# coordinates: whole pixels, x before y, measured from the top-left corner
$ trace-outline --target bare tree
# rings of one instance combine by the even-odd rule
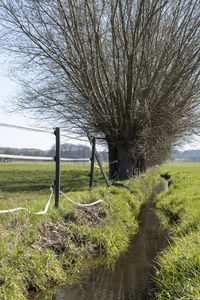
[[[0,17],[2,26],[1,35],[1,46],[15,54],[15,69],[25,88],[23,97],[18,100],[18,106],[30,110],[34,110],[52,118],[71,123],[72,127],[104,136],[108,144],[110,161],[118,161],[110,166],[110,177],[117,175],[120,180],[130,177],[133,173],[138,161],[142,162],[144,170],[146,165],[152,165],[163,160],[177,141],[185,136],[194,133],[199,133],[200,124],[199,113],[199,67],[200,59],[199,54],[200,2],[196,0],[54,0],[0,0]]]

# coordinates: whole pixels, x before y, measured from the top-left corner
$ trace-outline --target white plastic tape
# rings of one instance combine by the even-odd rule
[[[47,213],[49,206],[53,193],[53,187],[52,189],[53,182],[50,186],[50,196],[44,210],[36,213],[34,214],[39,215],[43,215]],[[26,210],[30,211],[28,210],[30,209],[26,208],[19,207],[17,208],[6,210],[0,210],[0,213],[9,213],[14,212],[20,210]]]
[[[48,201],[46,205],[44,210],[36,213],[35,214],[39,215],[43,215],[47,213],[50,202],[53,194],[53,189],[51,185],[50,188],[51,193]]]
[[[0,213],[5,213],[14,212],[20,210],[27,210],[29,209],[25,208],[20,207],[18,208],[7,210],[0,210]]]
[[[80,207],[87,207],[95,205],[101,202],[104,202],[101,199],[95,202],[87,204],[84,204],[78,203],[72,200],[68,197],[61,191],[60,190],[60,194],[62,194],[67,200],[76,205]],[[44,210],[38,212],[34,214],[38,215],[43,215],[47,213],[52,197],[53,193],[53,187],[52,189],[53,182],[50,186],[50,192],[51,192],[47,203]],[[0,210],[0,213],[10,213],[21,210],[25,210],[30,211],[28,210],[30,209],[26,208],[19,207],[17,208],[6,210]]]
[[[60,190],[60,194],[61,194],[68,200],[74,204],[81,207],[86,207],[95,205],[101,202],[103,202],[103,200],[101,200],[101,199],[95,202],[87,204],[81,204],[76,202],[72,200],[68,197],[61,191]]]

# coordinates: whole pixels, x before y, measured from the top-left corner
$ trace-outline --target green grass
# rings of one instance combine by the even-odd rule
[[[170,172],[172,184],[171,184],[168,191],[159,195],[154,202],[156,210],[161,219],[164,226],[169,228],[174,238],[170,247],[164,251],[158,259],[159,267],[156,278],[159,284],[159,290],[156,296],[156,299],[200,299],[200,215],[200,164],[196,163],[197,164],[166,164],[161,168],[160,173]]]
[[[200,237],[199,232],[193,232],[188,235],[174,239],[174,244],[162,253],[158,260],[160,268],[157,272],[157,281],[159,285],[160,290],[157,294],[156,299],[186,299],[184,300],[193,299],[200,299]]]
[[[0,188],[2,192],[11,192],[15,193],[19,191],[29,191],[42,191],[47,189],[49,185],[55,178],[55,163],[26,163],[21,162],[19,163],[12,162],[14,163],[0,163]],[[83,190],[89,186],[89,178],[90,168],[89,164],[72,164],[63,163],[61,166],[61,187],[68,191],[75,190]],[[103,179],[99,170],[95,168],[94,173],[94,187],[97,183],[99,184],[103,184]]]
[[[49,187],[55,178],[55,163],[18,163],[12,162],[14,163],[0,163],[0,209],[5,209],[12,208],[17,205],[18,206],[32,207],[40,210],[44,207],[48,199],[49,193]],[[65,164],[61,164],[61,190],[64,192],[88,190],[89,184],[89,178],[90,168],[89,164],[85,165],[81,164]],[[94,186],[105,184],[104,181],[99,170],[95,168],[94,175]]]
[[[38,211],[44,208],[49,196],[49,185],[54,179],[55,167],[53,163],[1,163],[0,168],[0,210],[18,207],[26,207],[30,211],[20,211],[8,214],[0,214],[0,299],[26,299],[39,292],[43,292],[46,298],[50,289],[72,283],[76,281],[86,261],[90,261],[93,267],[103,264],[111,267],[120,254],[127,249],[130,237],[137,231],[138,224],[135,218],[139,211],[141,204],[149,197],[152,185],[152,176],[142,176],[134,180],[125,181],[135,193],[133,195],[126,189],[116,187],[106,187],[99,169],[95,169],[95,178],[93,191],[88,193],[89,179],[89,166],[71,165],[61,165],[61,190],[67,193],[68,197],[77,202],[87,203],[102,199],[103,203],[88,209],[78,208],[61,196],[59,209],[55,209],[53,199],[50,205],[48,213],[42,216],[34,215]]]

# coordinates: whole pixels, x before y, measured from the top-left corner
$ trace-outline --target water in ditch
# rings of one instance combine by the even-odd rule
[[[113,271],[102,268],[87,273],[82,276],[81,281],[78,285],[71,288],[65,288],[60,290],[57,295],[53,296],[52,300],[144,300],[153,299],[156,286],[152,279],[154,272],[154,261],[156,256],[161,250],[167,246],[169,237],[167,230],[163,230],[155,213],[152,206],[153,197],[157,194],[167,189],[167,181],[161,181],[157,186],[152,195],[151,199],[148,203],[144,204],[138,217],[139,223],[139,230],[132,240],[129,247],[128,251],[119,258],[116,263]]]

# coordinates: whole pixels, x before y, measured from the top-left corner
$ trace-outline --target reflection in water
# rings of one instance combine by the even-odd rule
[[[152,280],[153,268],[152,263],[159,251],[167,246],[167,231],[162,229],[152,207],[152,201],[154,196],[167,188],[167,182],[161,181],[154,192],[151,200],[142,207],[141,212],[138,218],[140,222],[139,230],[131,242],[127,253],[124,253],[116,262],[114,271],[105,270],[101,268],[84,275],[79,285],[72,288],[66,288],[59,291],[57,295],[53,297],[53,300],[140,300],[153,299],[153,292],[155,288],[155,285]]]

